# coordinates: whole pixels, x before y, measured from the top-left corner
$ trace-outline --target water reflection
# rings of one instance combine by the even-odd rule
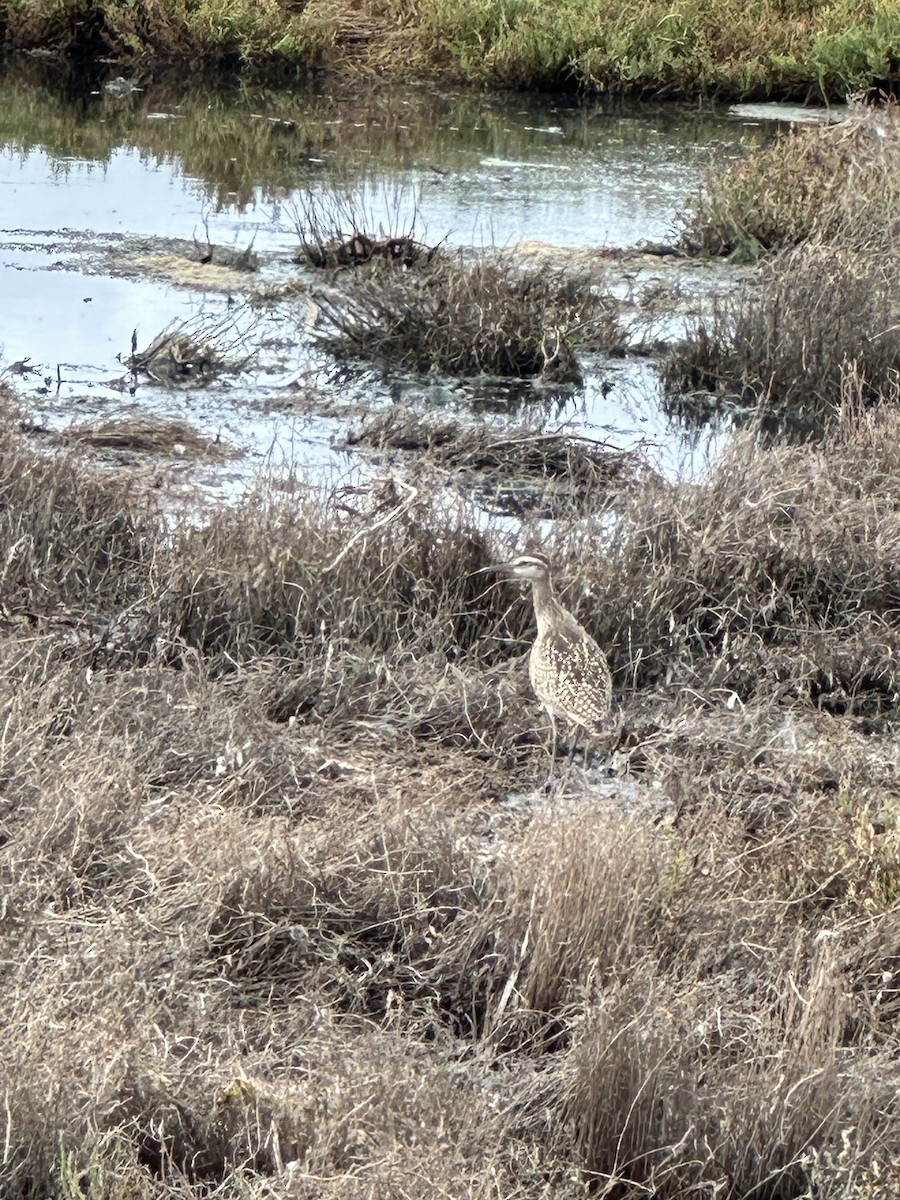
[[[104,167],[104,181],[135,232],[146,231],[142,189],[150,188],[154,204],[171,206],[174,195],[160,195],[151,178],[156,170],[193,198],[193,225],[203,204],[242,215],[310,190],[366,187],[371,204],[402,186],[418,199],[429,233],[441,237],[450,229],[462,244],[535,238],[566,244],[630,244],[640,237],[662,237],[712,155],[735,154],[771,136],[767,129],[717,113],[661,105],[627,109],[544,96],[437,93],[429,89],[381,89],[352,97],[245,89],[179,91],[162,87],[115,99],[101,92],[66,102],[18,73],[0,79],[0,147],[25,165],[37,151],[44,176],[81,184],[94,166]]]

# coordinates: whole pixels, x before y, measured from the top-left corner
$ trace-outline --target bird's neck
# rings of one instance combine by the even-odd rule
[[[532,594],[535,613],[539,625],[554,621],[558,622],[560,617],[565,614],[555,596],[552,584],[549,579],[543,580],[534,579],[532,583]]]

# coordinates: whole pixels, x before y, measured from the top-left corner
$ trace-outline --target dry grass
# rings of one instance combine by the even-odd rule
[[[900,765],[895,726],[900,421],[894,411],[849,409],[822,444],[766,449],[747,435],[704,485],[674,488],[654,479],[617,498],[604,521],[560,528],[552,548],[568,600],[611,652],[624,711],[626,781],[575,780],[546,800],[533,787],[545,770],[520,659],[532,616],[513,590],[469,574],[506,548],[502,534],[395,480],[371,495],[257,499],[200,529],[168,532],[125,493],[93,478],[76,452],[41,456],[6,425],[0,441],[4,623],[0,633],[0,955],[2,1143],[0,1190],[12,1200],[159,1197],[434,1197],[476,1200],[606,1195],[873,1199],[897,1171],[897,1015],[900,1010]],[[86,608],[79,572],[94,572]]]
[[[230,312],[224,317],[201,316],[173,322],[152,339],[144,351],[138,351],[135,343],[128,364],[132,372],[145,374],[160,382],[172,384],[185,383],[208,383],[226,374],[237,374],[247,366],[252,357],[247,329],[240,328],[238,314]]]
[[[664,388],[681,410],[690,413],[697,392],[755,407],[768,417],[774,417],[801,429],[817,428],[849,401],[863,403],[895,399],[900,378],[900,310],[888,261],[880,254],[863,254],[817,243],[811,243],[780,253],[763,264],[755,287],[717,301],[711,313],[698,316],[689,325],[686,338],[674,348],[662,367]]]
[[[866,250],[883,253],[898,240],[896,215],[900,201],[900,114],[895,103],[882,106],[856,106],[847,121],[834,125],[800,125],[783,134],[773,146],[754,151],[747,158],[724,169],[713,168],[699,197],[682,219],[681,240],[688,252],[718,255],[732,254],[745,259],[754,259],[763,251],[788,248],[813,239],[852,250]]]
[[[732,690],[741,697],[797,697],[844,709],[892,704],[900,682],[895,669],[895,616],[900,600],[895,577],[896,483],[900,466],[894,442],[899,419],[889,407],[869,413],[849,403],[842,420],[816,445],[765,447],[753,432],[737,437],[702,487],[673,489],[650,482],[635,496],[609,547],[600,554],[577,542],[570,552],[581,582],[580,607],[594,633],[609,647],[622,679],[664,684],[676,679],[693,682],[705,695],[712,689]]]
[[[314,331],[321,346],[340,356],[377,361],[385,365],[459,376],[485,374],[523,378],[539,376],[547,383],[579,383],[582,377],[574,349],[581,338],[613,348],[625,340],[613,306],[591,295],[588,290],[551,272],[522,274],[510,257],[493,255],[466,262],[462,256],[444,253],[407,271],[398,271],[393,263],[372,262],[364,274],[359,270],[341,277],[338,286],[314,291],[319,317]]]
[[[220,460],[234,456],[236,451],[225,442],[205,436],[187,422],[150,416],[122,417],[71,425],[62,432],[59,440],[103,451],[174,456],[204,457]]]
[[[455,481],[465,490],[471,489],[488,511],[509,513],[533,519],[537,517],[558,518],[597,511],[601,498],[635,486],[644,466],[639,452],[614,449],[599,442],[562,431],[552,432],[528,425],[500,429],[461,423],[457,420],[429,421],[395,404],[389,409],[374,413],[348,432],[347,445],[391,452],[399,450],[414,453],[418,479],[432,469],[438,482]]]
[[[98,605],[122,605],[143,593],[158,545],[159,525],[152,515],[127,507],[118,493],[95,478],[81,458],[36,454],[19,437],[6,435],[0,445],[0,544],[3,548],[0,582],[3,611],[47,613],[61,608],[66,614]]]

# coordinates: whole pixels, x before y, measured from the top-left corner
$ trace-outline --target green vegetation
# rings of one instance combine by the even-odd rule
[[[646,0],[638,6],[623,6],[611,0],[370,0],[358,5],[312,0],[298,6],[283,0],[159,0],[138,6],[118,0],[8,0],[6,10],[7,41],[15,48],[53,47],[61,52],[113,56],[124,62],[158,62],[184,57],[205,65],[233,65],[256,70],[303,70],[320,66],[388,73],[405,79],[442,72],[467,80],[521,86],[552,84],[606,91],[637,90],[670,95],[709,93],[733,96],[843,97],[858,88],[895,85],[900,73],[900,14],[892,0],[725,0],[713,6],[701,0]]]
[[[335,37],[335,22],[322,7],[304,6],[298,10],[273,0],[198,0],[154,0],[138,5],[121,0],[107,0],[99,5],[81,0],[9,0],[5,6],[7,39],[17,48],[53,49],[66,54],[92,57],[111,54],[127,63],[135,59],[164,62],[185,57],[204,67],[230,66],[311,68],[319,65]]]
[[[896,1172],[900,887],[895,699],[898,690],[900,419],[896,409],[848,407],[822,444],[768,449],[742,434],[703,485],[667,485],[652,476],[605,492],[594,523],[560,521],[550,545],[571,605],[611,654],[622,706],[621,779],[542,799],[545,751],[522,659],[532,612],[515,587],[473,573],[509,549],[508,535],[449,505],[422,462],[413,484],[387,475],[363,491],[255,497],[203,524],[172,528],[120,475],[100,477],[84,453],[35,450],[7,417],[1,430],[0,838],[3,1138],[0,1189],[11,1200],[320,1196],[409,1197],[500,1198],[583,1197],[586,1186],[612,1186],[621,1197],[873,1197]]]

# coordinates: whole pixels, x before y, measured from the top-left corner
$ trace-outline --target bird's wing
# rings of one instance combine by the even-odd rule
[[[552,630],[545,639],[544,650],[549,671],[545,684],[545,689],[551,702],[566,712],[574,719],[587,726],[605,722],[609,715],[611,699],[611,676],[605,656],[595,641],[582,631]]]

